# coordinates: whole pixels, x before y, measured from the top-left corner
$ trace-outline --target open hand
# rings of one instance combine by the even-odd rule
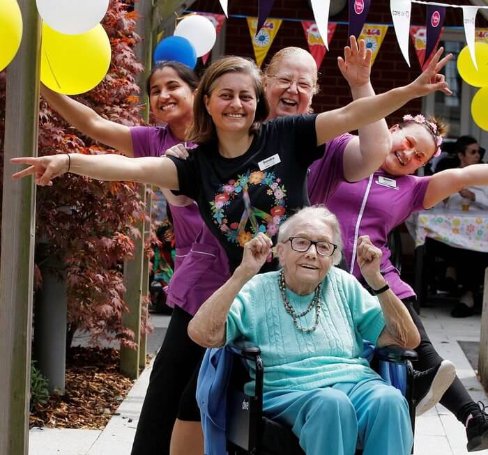
[[[67,154],[60,154],[41,157],[24,157],[12,158],[9,162],[16,164],[25,164],[30,166],[13,174],[12,178],[17,180],[27,176],[32,175],[35,177],[35,184],[42,186],[52,186],[52,179],[60,176],[67,172],[69,164],[69,158]]]
[[[344,47],[344,58],[338,56],[338,66],[343,76],[349,84],[351,88],[356,88],[370,83],[372,52],[370,49],[366,49],[366,45],[364,40],[357,41],[353,34],[350,38],[350,45]]]

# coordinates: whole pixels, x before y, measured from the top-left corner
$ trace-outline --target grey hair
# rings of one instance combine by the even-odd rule
[[[292,228],[296,225],[312,219],[317,219],[321,221],[332,230],[332,243],[336,244],[337,247],[333,255],[333,264],[338,265],[341,260],[343,247],[340,224],[336,216],[328,209],[323,205],[313,205],[315,206],[304,207],[284,221],[280,226],[277,241],[280,242],[286,242],[292,233]]]

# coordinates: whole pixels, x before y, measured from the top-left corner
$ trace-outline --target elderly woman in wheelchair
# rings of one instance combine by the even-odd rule
[[[306,455],[341,454],[354,454],[358,444],[362,447],[364,455],[406,455],[411,452],[413,437],[407,402],[398,390],[384,382],[361,355],[364,340],[369,340],[377,346],[396,345],[410,349],[416,347],[420,340],[418,332],[404,305],[389,289],[379,270],[381,251],[372,244],[368,237],[359,238],[357,249],[358,262],[364,277],[376,296],[370,295],[353,276],[336,267],[341,257],[341,235],[336,217],[324,207],[306,207],[281,224],[275,251],[282,267],[281,271],[257,274],[269,257],[272,250],[272,241],[262,232],[246,244],[242,261],[229,280],[204,303],[189,325],[189,336],[204,347],[219,347],[243,337],[259,345],[266,372],[264,379],[263,409],[267,416],[290,426]]]

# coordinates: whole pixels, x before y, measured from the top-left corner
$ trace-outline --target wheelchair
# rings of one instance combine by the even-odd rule
[[[232,367],[227,392],[227,409],[226,428],[227,450],[229,455],[304,455],[296,437],[290,429],[264,416],[262,411],[263,399],[263,382],[264,368],[259,348],[243,340],[224,348],[231,351],[233,356]],[[409,404],[410,417],[413,430],[415,423],[415,407],[413,401],[413,368],[411,362],[417,359],[416,351],[406,350],[393,346],[368,350],[375,351],[370,362],[373,368],[389,383],[400,390]],[[248,396],[243,391],[244,384],[250,380],[246,361],[252,362],[255,369],[255,380],[254,395]],[[360,449],[355,454],[361,454]]]

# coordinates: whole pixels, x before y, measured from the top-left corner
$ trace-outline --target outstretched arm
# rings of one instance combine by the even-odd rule
[[[245,244],[242,262],[236,269],[230,278],[204,302],[190,322],[188,328],[188,335],[194,342],[204,347],[219,347],[224,345],[226,339],[225,335],[227,315],[234,300],[241,289],[260,270],[271,250],[272,243],[269,237],[261,233]]]
[[[353,101],[345,107],[322,113],[317,116],[316,123],[317,145],[322,144],[335,137],[346,132],[361,128],[369,123],[382,119],[402,106],[412,99],[423,96],[438,90],[442,91],[447,94],[451,94],[444,77],[439,72],[451,58],[451,54],[440,60],[444,48],[440,48],[423,73],[414,81],[408,85],[393,89],[380,95],[372,96]]]
[[[432,207],[449,196],[460,191],[465,187],[470,186],[484,186],[488,185],[488,164],[475,164],[461,168],[455,168],[442,171],[431,176],[424,198],[423,207],[427,209]]]
[[[380,335],[377,341],[378,346],[385,346],[394,344],[404,348],[413,349],[420,343],[420,335],[406,307],[390,288],[377,295],[383,312],[386,326]],[[369,236],[360,236],[358,239],[358,263],[362,274],[368,284],[372,289],[377,290],[382,288],[387,284],[380,272],[381,250],[372,244]]]
[[[354,137],[347,145],[344,151],[343,161],[344,169],[344,176],[347,181],[354,182],[367,177],[380,167],[391,148],[391,136],[384,118],[371,123],[359,129],[359,137]],[[353,100],[375,95],[370,79],[372,52],[366,46],[364,39],[357,42],[355,36],[350,36],[350,46],[344,47],[344,58],[338,56],[338,66],[343,76],[349,84]]]
[[[35,177],[36,184],[43,186],[51,186],[53,179],[62,175],[68,171],[80,175],[106,181],[130,181],[156,185],[163,188],[178,190],[179,186],[177,171],[175,164],[168,158],[162,157],[146,157],[134,159],[115,154],[97,155],[71,154],[59,154],[40,157],[26,157],[12,158],[11,162],[15,164],[25,164],[30,166],[16,173],[11,177],[18,179],[31,175]]]
[[[41,95],[56,112],[68,122],[84,134],[119,151],[126,156],[133,157],[134,155],[132,139],[129,127],[103,118],[92,109],[68,96],[57,93],[53,91],[41,83]],[[163,193],[166,199],[171,203],[178,206],[185,206],[191,204],[192,200],[184,196],[176,196],[169,191],[163,189]]]
[[[41,83],[41,95],[54,110],[70,124],[84,134],[119,151],[127,156],[133,157],[133,149],[132,140],[129,127],[103,118],[92,109],[68,96],[57,93],[53,91]]]

